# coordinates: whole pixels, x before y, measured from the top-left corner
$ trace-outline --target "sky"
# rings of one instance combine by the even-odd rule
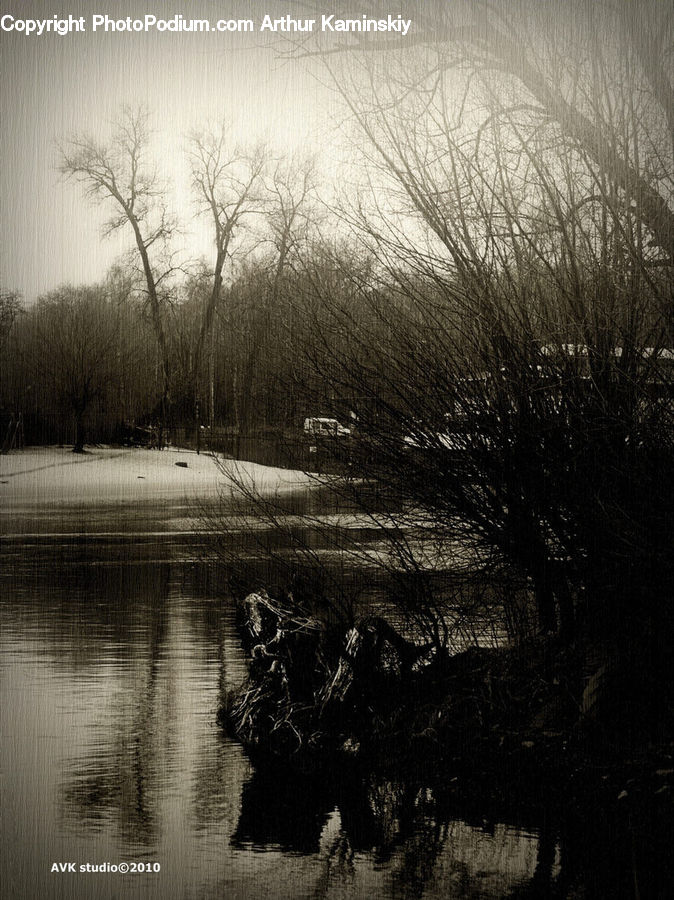
[[[0,286],[21,291],[27,302],[62,283],[80,284],[100,280],[113,262],[131,245],[131,235],[125,228],[112,239],[101,238],[106,209],[90,205],[76,184],[64,181],[57,170],[58,142],[84,130],[104,139],[123,104],[144,104],[151,112],[156,133],[154,149],[161,173],[170,179],[181,219],[190,227],[194,217],[184,152],[188,132],[225,119],[231,122],[233,140],[247,141],[266,140],[277,152],[321,153],[323,166],[329,170],[337,141],[338,98],[316,79],[316,65],[307,60],[288,61],[280,58],[278,37],[259,34],[91,33],[90,15],[107,10],[114,18],[151,13],[168,18],[179,11],[191,18],[251,17],[259,20],[263,12],[278,15],[288,7],[278,0],[254,0],[243,2],[203,0],[185,5],[152,0],[143,3],[114,0],[74,0],[62,7],[50,2],[2,2],[2,14],[22,18],[51,18],[54,13],[86,17],[87,33],[27,35],[0,31],[0,77],[2,130],[0,137]],[[195,246],[195,253],[209,254],[209,246]]]
[[[197,225],[185,153],[188,132],[228,120],[233,143],[266,141],[275,153],[318,156],[318,175],[327,185],[349,173],[342,164],[353,157],[342,125],[346,113],[336,91],[325,86],[325,71],[317,60],[287,57],[288,46],[279,35],[256,33],[92,32],[91,15],[107,12],[111,18],[140,17],[149,14],[168,19],[177,13],[214,22],[221,18],[252,18],[259,27],[265,13],[275,18],[311,3],[328,14],[340,1],[352,5],[355,16],[360,0],[191,0],[183,5],[175,0],[0,0],[0,14],[18,19],[51,19],[55,11],[61,16],[86,17],[85,33],[27,35],[0,29],[0,288],[20,291],[28,303],[62,283],[83,284],[102,280],[110,266],[134,243],[127,227],[105,240],[100,229],[113,207],[91,206],[79,185],[64,181],[57,171],[58,145],[76,133],[88,132],[103,141],[111,134],[111,124],[124,105],[144,105],[152,115],[156,132],[153,150],[161,174],[169,180],[176,213],[186,231],[183,248],[187,257],[208,257],[211,251],[206,225]],[[478,0],[474,0],[390,0],[390,12],[395,15],[397,5],[435,22],[435,6],[454,17]],[[560,22],[592,0],[549,0],[550,16]],[[388,0],[362,0],[363,4],[389,10]],[[649,18],[661,0],[653,0],[640,13]],[[495,0],[507,9],[518,0]],[[488,11],[494,4],[480,4]]]

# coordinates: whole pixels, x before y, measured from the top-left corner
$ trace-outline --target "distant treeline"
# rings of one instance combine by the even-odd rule
[[[99,285],[80,287],[62,286],[28,306],[9,293],[3,295],[2,377],[0,403],[4,441],[20,417],[25,443],[137,442],[153,444],[153,431],[163,423],[167,439],[196,442],[196,426],[200,425],[203,442],[232,444],[233,436],[268,433],[277,443],[288,428],[301,434],[304,417],[320,415],[349,416],[348,396],[340,398],[302,354],[312,342],[310,332],[318,326],[308,301],[309,280],[299,275],[289,275],[271,290],[268,265],[261,261],[244,269],[224,293],[209,334],[195,388],[192,354],[209,287],[198,276],[183,283],[162,310],[167,341],[170,378],[166,409],[162,410],[163,375],[162,362],[142,292],[133,278],[116,269]]]

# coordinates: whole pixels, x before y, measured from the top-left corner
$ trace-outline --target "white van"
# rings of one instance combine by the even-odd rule
[[[304,433],[316,436],[324,436],[339,437],[351,435],[351,429],[342,425],[337,419],[324,417],[309,417],[304,420]]]

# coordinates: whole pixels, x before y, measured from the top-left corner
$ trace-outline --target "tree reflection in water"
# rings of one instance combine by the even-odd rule
[[[175,715],[171,708],[172,690],[161,684],[161,663],[165,648],[168,625],[167,602],[170,586],[170,565],[164,564],[155,567],[151,578],[129,579],[117,573],[119,591],[116,602],[98,605],[100,621],[88,610],[88,644],[92,645],[92,632],[118,632],[121,645],[127,644],[127,655],[122,664],[117,660],[115,668],[123,686],[109,697],[110,709],[107,715],[115,720],[114,738],[110,745],[89,749],[89,753],[73,762],[62,792],[62,813],[65,818],[72,817],[91,823],[113,812],[117,815],[121,838],[129,845],[153,846],[158,836],[155,782],[158,776],[158,738],[167,739],[169,730],[166,726]],[[142,618],[133,609],[132,602],[141,599]],[[166,694],[161,710],[157,709],[159,690]],[[134,641],[128,641],[128,631],[135,632]],[[106,571],[109,591],[111,579]]]
[[[240,817],[231,845],[242,850],[277,848],[285,852],[320,855],[322,869],[312,897],[359,896],[369,890],[391,898],[439,897],[532,899],[539,898],[666,898],[673,881],[666,847],[672,833],[666,818],[631,823],[628,817],[594,808],[566,810],[563,798],[551,797],[534,802],[523,800],[520,794],[481,793],[447,781],[442,772],[423,783],[414,778],[336,773],[308,776],[265,766],[255,770],[242,792]]]
[[[414,780],[372,775],[362,777],[353,773],[337,778],[322,774],[312,777],[264,767],[255,771],[243,790],[239,823],[231,843],[238,849],[267,849],[273,846],[287,852],[321,855],[323,868],[313,896],[331,896],[337,885],[354,887],[372,879],[377,871],[385,871],[389,897],[449,896],[450,886],[461,897],[501,897],[536,878],[536,851],[541,845],[537,820],[526,829],[518,825],[488,824],[481,816],[474,826],[454,815],[430,786],[423,786]]]

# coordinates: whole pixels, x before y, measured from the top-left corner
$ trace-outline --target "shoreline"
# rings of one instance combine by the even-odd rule
[[[266,496],[314,487],[317,483],[315,478],[302,472],[265,466],[250,462],[223,458],[218,461],[210,454],[183,449],[171,448],[160,451],[140,448],[96,447],[79,456],[69,449],[50,446],[29,448],[0,456],[0,505],[5,516],[22,507],[119,505],[137,501],[215,501],[224,495],[236,496],[249,489]]]

